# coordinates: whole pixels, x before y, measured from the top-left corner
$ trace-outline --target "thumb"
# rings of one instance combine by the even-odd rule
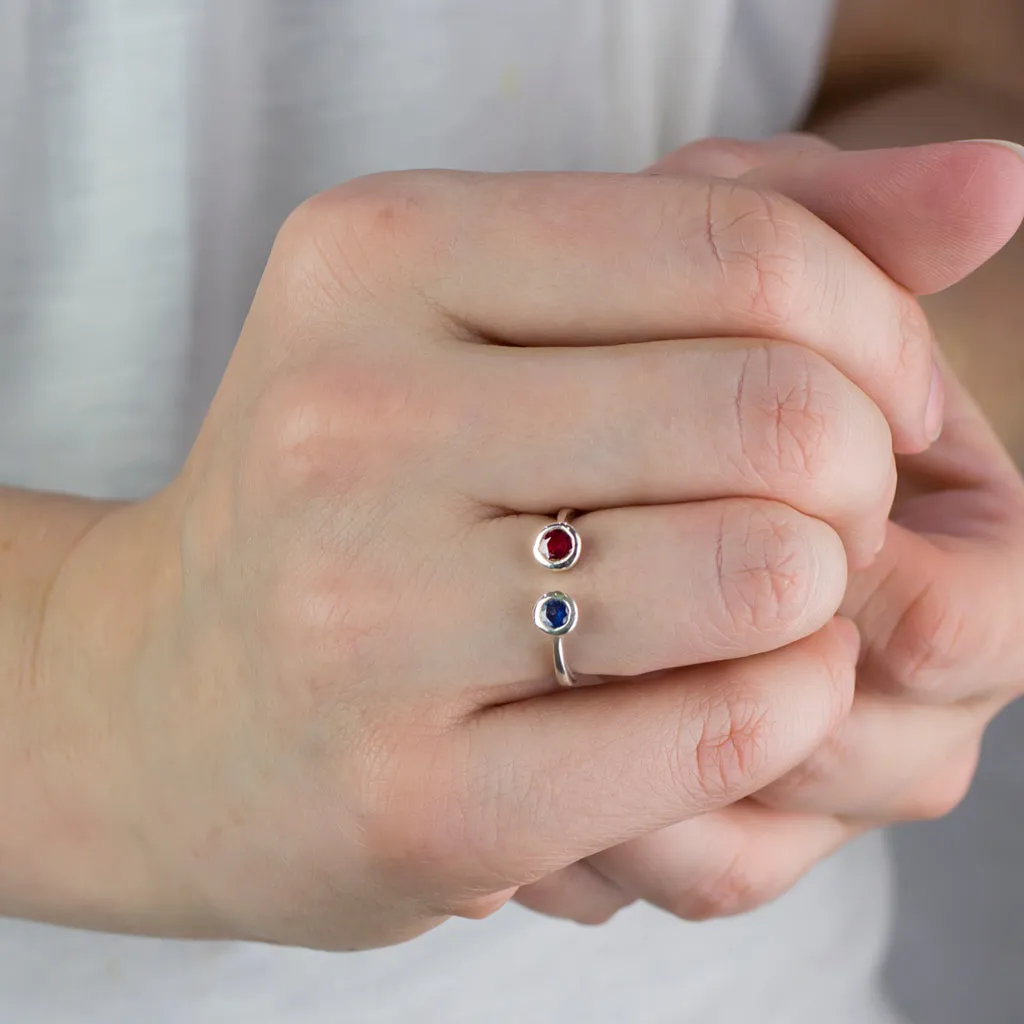
[[[995,142],[959,142],[907,148],[845,152],[817,149],[777,153],[773,160],[744,174],[744,180],[776,189],[805,206],[858,247],[895,280],[916,294],[929,294],[949,287],[983,264],[1009,241],[1024,219],[1024,152],[1019,147]]]
[[[651,173],[697,173],[735,177],[782,194],[800,203],[858,247],[893,279],[916,294],[928,294],[949,287],[984,263],[1008,242],[1024,218],[1024,150],[1012,143],[973,141],[881,150],[841,151],[809,135],[788,135],[758,143],[711,139],[684,147],[652,167]]]
[[[853,575],[841,612],[855,620],[864,641],[857,682],[928,703],[962,701],[989,687],[1006,687],[1024,677],[1024,649],[1017,639],[1024,598],[1024,576],[1020,548],[1000,548],[990,543],[964,541],[958,538],[929,537],[892,522],[883,552],[871,567]]]
[[[967,696],[981,683],[1007,683],[1024,677],[1024,647],[1016,639],[1024,603],[1024,553],[1020,541],[1024,512],[1024,480],[971,396],[940,358],[946,390],[946,425],[942,437],[927,452],[902,460],[900,494],[883,551],[873,565],[851,575],[842,612],[856,621],[864,639],[862,676],[873,684],[928,699],[954,700]]]

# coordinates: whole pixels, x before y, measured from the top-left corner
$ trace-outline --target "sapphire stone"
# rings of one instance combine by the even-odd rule
[[[544,604],[544,616],[547,622],[552,629],[560,629],[568,622],[570,615],[569,608],[564,600],[557,598],[551,598]]]

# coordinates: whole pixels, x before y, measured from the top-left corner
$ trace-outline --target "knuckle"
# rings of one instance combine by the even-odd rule
[[[709,137],[690,143],[659,161],[648,173],[671,173],[681,171],[705,174],[725,178],[736,178],[756,168],[764,159],[763,147],[759,144],[725,137]]]
[[[807,256],[802,227],[796,205],[771,192],[732,182],[713,181],[706,184],[705,239],[710,257],[730,295],[742,297],[743,307],[756,326],[765,329],[777,329],[787,324],[800,306],[807,263]]]
[[[887,510],[895,488],[895,467],[890,429],[882,413],[823,358],[798,344],[771,344],[747,350],[738,373],[735,397],[739,469],[745,476],[771,494],[783,493],[804,502],[807,509],[825,515],[838,509]]]
[[[735,404],[742,463],[755,478],[773,486],[827,485],[836,475],[835,465],[849,441],[850,425],[834,373],[829,373],[825,361],[802,346],[787,344],[772,344],[749,349],[739,372]]]
[[[808,772],[813,778],[829,779],[845,763],[851,748],[845,725],[854,704],[856,674],[854,659],[835,642],[820,642],[827,631],[822,631],[799,644],[806,663],[803,670],[808,687],[807,698],[801,702],[800,714],[787,716],[779,725],[784,737],[788,771],[796,770],[799,778],[801,764],[809,759]],[[772,779],[785,779],[783,772],[775,772]],[[784,780],[781,792],[789,792]],[[771,788],[778,786],[779,782],[770,781]]]
[[[811,755],[758,796],[759,801],[773,807],[783,807],[793,795],[828,785],[843,775],[852,758],[849,737],[841,725],[830,731]],[[834,718],[841,720],[843,713],[842,701],[837,700]]]
[[[973,747],[965,753],[953,759],[939,770],[930,774],[926,780],[916,786],[905,800],[900,815],[901,820],[937,820],[947,816],[957,809],[967,796],[974,778],[979,756],[979,748]]]
[[[773,728],[769,714],[762,703],[738,690],[731,692],[727,686],[721,696],[710,702],[698,720],[696,736],[692,720],[680,725],[681,741],[674,747],[682,757],[677,772],[684,787],[697,793],[702,801],[716,807],[735,798],[737,793],[746,789],[749,780],[760,777],[771,756]]]
[[[256,401],[250,415],[248,461],[257,465],[274,490],[286,495],[345,494],[367,475],[385,473],[406,462],[422,448],[424,437],[437,418],[435,411],[437,400],[416,372],[400,374],[388,369],[378,357],[347,351],[342,361],[312,363],[295,372],[277,376]]]
[[[819,747],[828,740],[832,745],[827,750],[836,757],[843,756],[847,750],[845,739],[840,732],[853,707],[855,693],[856,671],[855,660],[845,651],[839,651],[835,645],[830,645],[830,649],[819,654],[821,667],[820,682],[816,692],[821,698],[821,712],[820,723],[817,727],[817,741],[814,747]]]
[[[960,596],[933,579],[924,582],[906,606],[882,651],[881,661],[890,683],[897,689],[934,702],[944,702],[952,698],[942,691],[949,672],[969,656],[971,617]]]
[[[250,434],[251,444],[255,455],[270,465],[278,482],[289,484],[289,490],[299,487],[312,477],[319,478],[331,460],[330,444],[336,430],[338,411],[331,408],[323,393],[322,383],[311,375],[298,374],[287,377],[278,378],[261,397],[254,410]]]
[[[572,915],[572,920],[581,925],[595,927],[607,924],[623,907],[611,907],[602,905],[591,907],[583,907],[576,910]]]
[[[716,584],[723,627],[731,636],[788,634],[811,620],[825,619],[838,609],[845,583],[845,565],[841,543],[827,526],[805,519],[782,504],[764,501],[731,501],[723,503],[716,548]]]
[[[893,379],[901,381],[916,381],[922,405],[925,399],[930,381],[934,345],[931,328],[924,310],[914,296],[898,288],[895,297],[896,308],[894,330],[894,343],[891,350],[890,363],[884,369]]]
[[[441,909],[445,913],[473,920],[484,920],[492,916],[504,907],[509,901],[512,895],[511,891],[507,890],[499,893],[478,895],[467,898],[452,901]]]
[[[342,402],[332,403],[330,389],[321,375],[306,370],[277,377],[257,400],[251,413],[249,428],[249,448],[244,469],[252,483],[263,483],[263,489],[279,500],[290,501],[297,496],[308,497],[314,492],[343,487],[352,474],[359,457],[359,446],[348,421],[352,410]],[[343,437],[351,443],[345,446],[344,458],[339,457]]]
[[[724,868],[711,872],[705,879],[686,895],[681,904],[670,908],[677,916],[694,921],[703,921],[732,916],[748,912],[769,903],[780,895],[783,888],[765,869],[756,856],[751,857],[745,844],[740,853],[727,862]]]
[[[430,184],[434,176],[424,172],[389,172],[359,178],[306,199],[289,217],[280,231],[277,247],[283,255],[292,280],[301,283],[314,282],[333,296],[378,298],[399,284],[408,284],[411,265],[419,264],[427,254],[435,256],[444,250],[441,237],[445,223],[437,189]]]

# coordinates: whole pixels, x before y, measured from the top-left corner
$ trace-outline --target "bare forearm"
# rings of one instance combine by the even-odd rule
[[[19,916],[94,927],[131,927],[153,904],[149,864],[138,852],[129,821],[138,821],[132,766],[123,752],[120,706],[125,700],[118,667],[131,657],[149,595],[141,563],[155,557],[148,544],[145,521],[149,509],[0,488],[0,831],[0,916]]]
[[[53,844],[37,842],[40,834],[53,831],[54,794],[48,794],[47,769],[52,753],[46,709],[48,695],[40,684],[41,639],[46,627],[50,602],[60,583],[61,571],[70,553],[110,508],[106,504],[61,496],[37,494],[0,488],[0,698],[4,710],[0,720],[0,891],[0,914],[20,913],[33,909],[38,897],[35,881],[46,875]],[[70,692],[76,681],[68,679],[65,685]]]
[[[43,495],[0,487],[0,652],[0,691],[6,695],[5,708],[20,694],[32,689],[38,639],[48,600],[67,554],[109,507],[103,503],[55,495]]]

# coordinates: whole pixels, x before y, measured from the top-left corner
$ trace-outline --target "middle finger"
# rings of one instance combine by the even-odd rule
[[[896,480],[890,432],[880,412],[864,393],[819,355],[792,344],[737,339],[665,342],[592,349],[479,349],[452,354],[451,403],[460,413],[444,458],[453,460],[461,491],[492,507],[538,512],[565,506],[588,509],[687,501],[742,495],[785,501],[806,514],[828,521],[842,536],[855,566],[870,561],[883,540]]]

